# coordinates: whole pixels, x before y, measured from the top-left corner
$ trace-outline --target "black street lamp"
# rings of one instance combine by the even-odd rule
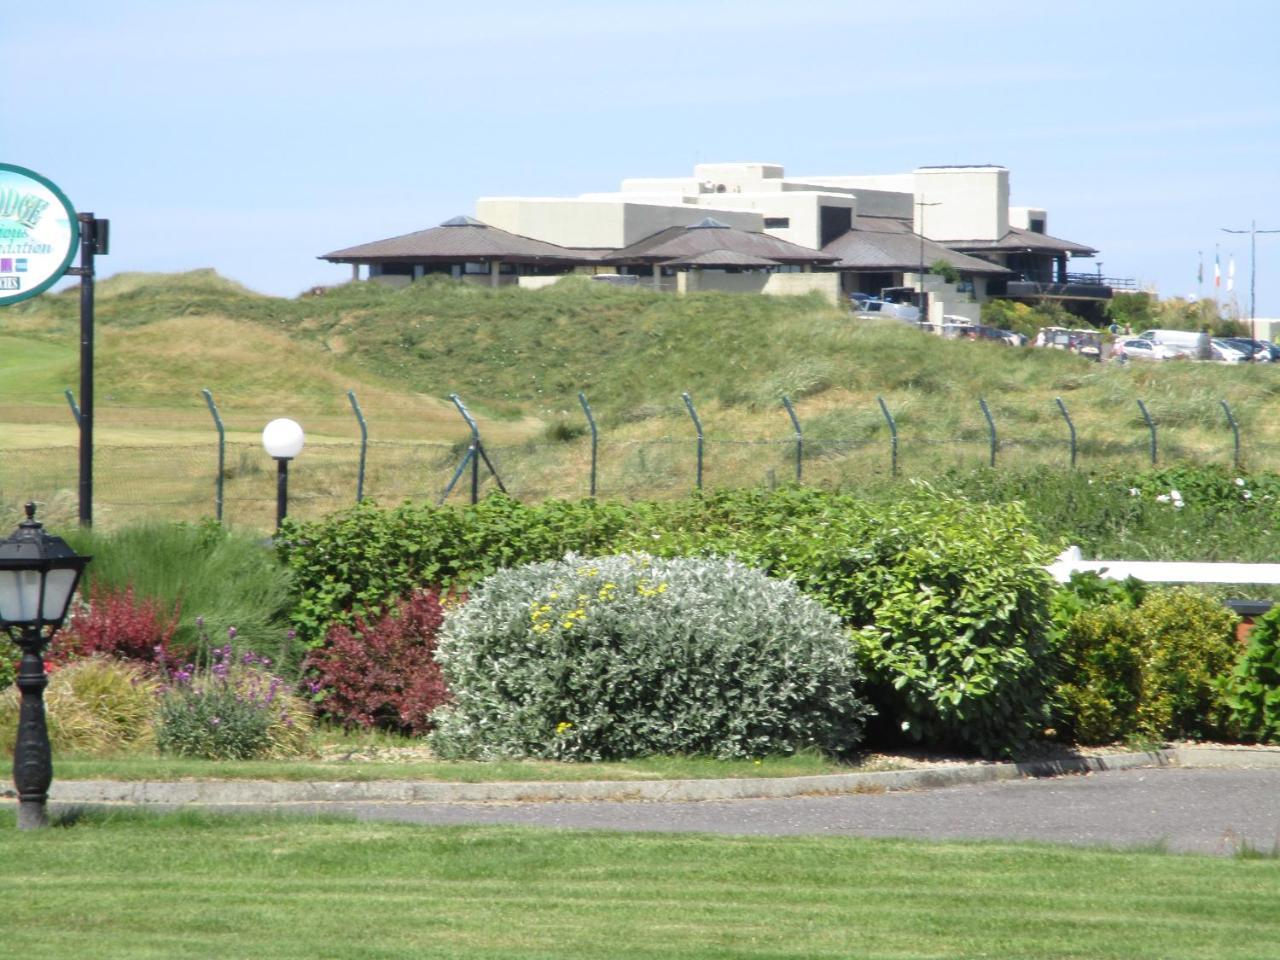
[[[279,532],[287,513],[288,462],[300,453],[304,445],[304,434],[300,425],[295,421],[285,418],[280,418],[269,422],[263,430],[262,439],[264,450],[277,461],[277,514],[276,531]]]
[[[44,533],[42,525],[34,519],[35,503],[27,503],[26,518],[8,539],[0,542],[0,627],[23,651],[17,679],[21,701],[13,770],[19,800],[18,826],[22,831],[47,826],[47,797],[52,778],[52,764],[43,697],[47,685],[43,657],[45,646],[63,623],[71,599],[90,557],[78,555],[61,538]]]

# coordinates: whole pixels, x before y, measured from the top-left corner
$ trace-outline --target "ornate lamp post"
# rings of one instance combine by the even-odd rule
[[[297,422],[287,418],[281,418],[270,421],[263,430],[262,441],[265,451],[276,460],[278,465],[277,488],[277,522],[276,529],[278,534],[287,512],[288,462],[302,451],[304,443],[304,434],[302,428]]]
[[[27,503],[26,518],[8,539],[0,542],[0,628],[18,644],[22,652],[17,682],[22,697],[14,756],[14,780],[19,798],[18,826],[22,831],[47,826],[47,797],[52,778],[52,763],[43,698],[47,682],[43,659],[44,648],[64,620],[72,596],[90,557],[77,555],[61,538],[45,534],[41,524],[34,519],[35,503]]]

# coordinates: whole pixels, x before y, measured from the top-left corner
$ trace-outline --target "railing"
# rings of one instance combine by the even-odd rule
[[[1098,274],[1078,273],[1066,273],[1066,280],[1067,284],[1083,284],[1109,286],[1113,289],[1130,290],[1137,290],[1136,280],[1130,278],[1107,277]]]

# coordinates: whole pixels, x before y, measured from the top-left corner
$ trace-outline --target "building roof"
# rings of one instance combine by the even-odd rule
[[[688,256],[675,258],[662,263],[666,266],[729,267],[760,268],[778,266],[781,261],[732,250],[718,248]]]
[[[1041,233],[1020,228],[1011,227],[1005,235],[998,240],[963,240],[947,241],[948,246],[957,250],[979,252],[1011,252],[1067,253],[1079,256],[1093,256],[1098,250],[1084,245],[1060,239]]]
[[[363,262],[389,260],[423,261],[440,260],[498,260],[532,262],[550,261],[577,262],[597,257],[550,243],[510,233],[469,217],[455,217],[436,227],[327,253],[318,258],[334,262]]]
[[[901,219],[883,217],[855,217],[851,230],[827,243],[822,250],[839,258],[833,266],[838,268],[865,271],[918,271],[921,263],[921,238]],[[1011,273],[1006,268],[953,250],[927,238],[923,242],[923,258],[925,267],[941,259],[962,273],[982,275],[999,275]]]
[[[757,259],[762,258],[785,264],[826,264],[837,260],[836,256],[785,241],[767,234],[748,231],[728,226],[710,217],[694,225],[669,227],[605,257],[607,261],[617,263],[662,262],[693,257],[713,251],[727,251]]]

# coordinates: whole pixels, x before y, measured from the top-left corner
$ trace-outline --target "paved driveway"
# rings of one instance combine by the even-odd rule
[[[778,799],[683,802],[632,802],[289,804],[289,811],[346,812],[363,819],[382,819],[424,824],[513,824],[544,827],[771,835],[806,834],[940,839],[983,838],[1122,846],[1161,844],[1171,851],[1228,854],[1244,844],[1263,851],[1280,850],[1280,770],[1153,768],[888,793]]]

